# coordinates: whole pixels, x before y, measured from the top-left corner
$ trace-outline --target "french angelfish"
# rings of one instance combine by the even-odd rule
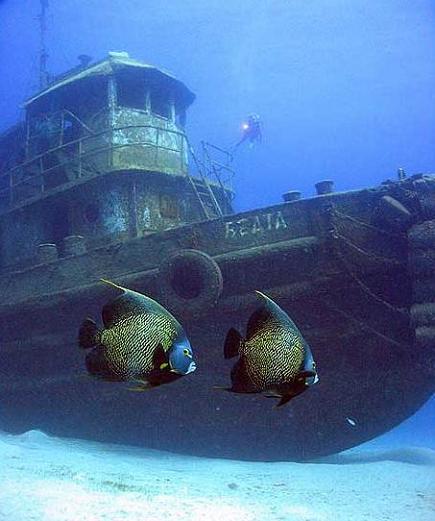
[[[239,356],[231,372],[232,387],[224,390],[236,393],[264,393],[268,397],[281,398],[276,407],[284,405],[290,400],[303,392],[318,381],[315,363],[309,346],[290,317],[271,299],[257,290],[256,295],[262,302],[262,306],[252,314],[248,322],[246,339],[242,338],[239,332],[232,327],[227,334],[224,349],[224,357],[228,359]]]
[[[85,349],[93,349],[86,355],[86,366],[89,373],[98,378],[109,381],[134,381],[139,385],[130,390],[142,391],[148,388],[171,382],[194,371],[196,367],[190,343],[180,323],[159,303],[142,294],[117,285],[107,280],[100,280],[123,292],[104,306],[102,312],[104,328],[99,329],[92,318],[85,319],[79,331],[79,346]]]

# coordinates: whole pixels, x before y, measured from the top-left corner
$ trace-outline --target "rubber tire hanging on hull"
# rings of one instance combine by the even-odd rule
[[[171,254],[163,261],[159,268],[159,288],[161,301],[172,310],[193,312],[203,311],[215,305],[221,295],[223,287],[223,279],[221,271],[215,260],[206,253],[198,250],[190,249],[184,249]]]

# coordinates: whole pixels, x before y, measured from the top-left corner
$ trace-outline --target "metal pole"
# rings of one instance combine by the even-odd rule
[[[40,29],[40,88],[43,89],[47,87],[48,83],[48,77],[47,66],[48,54],[46,46],[47,15],[49,5],[48,0],[40,0],[41,8],[39,17]]]

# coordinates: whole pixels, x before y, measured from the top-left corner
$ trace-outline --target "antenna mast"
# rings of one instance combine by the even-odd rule
[[[39,74],[40,84],[40,88],[43,89],[48,86],[48,75],[47,66],[48,54],[46,46],[47,16],[48,6],[48,0],[40,0],[41,8],[39,17],[40,29],[40,67]]]

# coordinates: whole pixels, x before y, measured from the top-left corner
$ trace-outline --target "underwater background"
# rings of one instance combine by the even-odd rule
[[[323,179],[333,179],[337,191],[375,186],[389,178],[395,179],[399,167],[409,174],[434,172],[435,156],[435,6],[432,0],[402,0],[370,2],[359,0],[241,0],[233,3],[220,0],[170,0],[159,2],[144,0],[50,0],[47,32],[48,70],[56,75],[77,65],[77,56],[85,53],[100,61],[111,51],[127,51],[132,57],[168,70],[190,87],[197,97],[188,114],[187,131],[194,146],[203,139],[228,149],[240,139],[242,124],[248,113],[259,113],[263,124],[263,141],[252,147],[240,147],[235,157],[235,210],[241,211],[278,203],[287,190],[300,190],[304,196],[314,195],[314,184]],[[393,448],[412,447],[435,450],[435,401],[434,397],[414,416],[397,428],[357,450],[380,450],[379,462],[371,470],[364,455],[353,467],[350,460],[318,469],[297,466],[266,468],[219,467],[212,463],[180,458],[171,466],[167,455],[147,454],[147,467],[134,476],[142,456],[133,450],[123,458],[122,449],[64,445],[38,432],[14,438],[4,433],[0,440],[0,451],[4,455],[0,474],[0,518],[14,521],[32,519],[138,519],[145,510],[147,519],[218,519],[257,521],[305,519],[411,519],[426,521],[435,518],[434,457],[432,452],[389,453]],[[0,133],[21,118],[20,104],[38,89],[39,0],[4,0],[0,2]],[[379,477],[378,483],[389,486],[387,497],[371,502],[371,490],[360,491],[361,503],[355,500],[355,491],[345,489],[334,511],[335,494],[321,484],[329,480],[366,482],[371,474]],[[77,498],[90,483],[89,459],[101,468],[99,496],[83,496],[75,510],[61,507]],[[407,473],[425,507],[405,509],[410,500],[407,495],[392,508],[391,503],[405,485],[399,477]],[[298,491],[297,507],[289,508],[292,496],[275,494],[290,475],[303,484],[303,493]],[[113,465],[126,465],[117,477],[104,477],[104,454],[113,454]],[[32,514],[13,497],[18,486],[30,503],[39,500],[44,507]],[[104,510],[114,493],[126,495],[116,511]],[[149,481],[151,474],[171,484],[153,490]],[[310,486],[325,498],[323,504],[310,503]],[[213,513],[209,504],[222,496],[222,511]],[[243,507],[258,500],[264,506],[255,513]],[[134,502],[146,491],[149,500],[139,508]],[[175,477],[184,473],[190,478],[179,487]],[[200,494],[212,498],[207,507],[201,507]],[[207,482],[212,467],[221,480]],[[250,492],[243,495],[243,479],[250,483]],[[13,466],[14,460],[23,461],[20,474]],[[266,478],[276,472],[273,489]],[[193,488],[196,500],[187,502]],[[44,479],[54,487],[49,494]],[[72,457],[60,463],[62,454]],[[69,478],[72,487],[64,489]]]
[[[125,50],[133,57],[166,69],[186,83],[198,97],[189,112],[187,129],[193,144],[203,139],[223,147],[230,147],[240,137],[240,126],[247,114],[255,112],[261,116],[264,126],[264,144],[254,150],[243,150],[237,159],[236,208],[240,210],[277,203],[286,190],[298,189],[306,196],[314,193],[314,183],[327,177],[335,180],[337,190],[372,186],[396,174],[397,168],[402,167],[409,173],[430,172],[435,160],[433,141],[435,120],[434,63],[435,9],[431,0],[403,0],[372,2],[361,0],[275,0],[241,0],[234,4],[217,0],[175,0],[164,2],[126,0],[50,1],[47,35],[49,71],[57,74],[78,65],[77,55],[85,53],[100,61],[112,50]],[[2,78],[0,94],[1,129],[17,121],[19,103],[38,89],[39,73],[38,50],[39,0],[4,0],[1,5],[0,34],[0,73]]]

